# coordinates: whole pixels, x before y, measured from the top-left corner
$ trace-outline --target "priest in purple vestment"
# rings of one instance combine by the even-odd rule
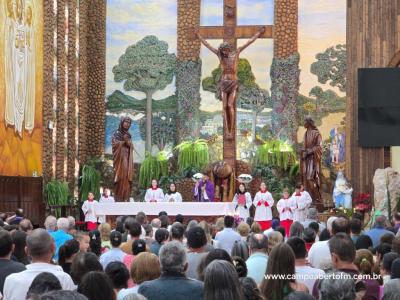
[[[213,202],[214,200],[214,195],[215,191],[213,182],[210,180],[208,175],[204,175],[202,179],[196,183],[195,187],[194,188],[194,197],[196,202]]]

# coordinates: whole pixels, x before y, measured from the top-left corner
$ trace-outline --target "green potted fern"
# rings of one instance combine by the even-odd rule
[[[59,181],[54,179],[47,183],[44,190],[45,194],[45,200],[50,209],[55,211],[54,212],[57,218],[61,217],[62,210],[61,207],[69,205],[69,190],[68,183],[64,181]]]
[[[158,180],[163,176],[168,176],[168,158],[166,152],[161,151],[156,155],[151,155],[150,153],[146,153],[145,158],[142,163],[140,167],[139,174],[139,186],[142,188],[146,188],[150,186],[152,178]]]
[[[185,141],[181,143],[174,148],[178,154],[178,163],[179,171],[182,172],[189,169],[195,169],[200,171],[209,164],[209,149],[207,141],[203,139],[198,139],[194,141]]]

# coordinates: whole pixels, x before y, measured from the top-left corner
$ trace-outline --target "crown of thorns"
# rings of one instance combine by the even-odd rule
[[[228,49],[230,50],[232,49],[232,45],[231,44],[227,42],[223,42],[219,47],[220,52],[222,50]]]

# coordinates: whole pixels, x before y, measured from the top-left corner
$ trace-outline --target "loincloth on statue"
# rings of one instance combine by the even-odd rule
[[[218,84],[217,87],[217,91],[218,99],[221,100],[222,100],[222,92],[229,94],[236,90],[238,90],[238,80],[227,80],[221,79]]]

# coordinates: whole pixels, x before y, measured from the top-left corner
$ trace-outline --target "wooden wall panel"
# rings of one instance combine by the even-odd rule
[[[385,153],[384,148],[364,148],[358,147],[358,93],[357,70],[362,67],[387,67],[391,59],[399,49],[400,30],[400,0],[347,0],[347,81],[346,144],[347,161],[346,172],[347,176],[352,183],[356,194],[362,192],[373,193],[373,188],[372,179],[377,168],[383,168],[385,165]]]

